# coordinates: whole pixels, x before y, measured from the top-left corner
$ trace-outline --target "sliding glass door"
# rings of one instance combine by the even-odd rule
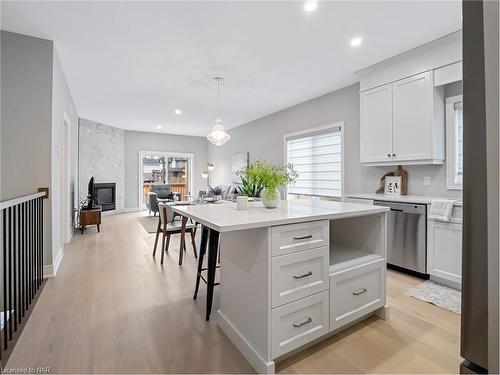
[[[172,192],[177,200],[185,200],[191,195],[192,187],[192,168],[194,155],[189,153],[165,152],[139,151],[139,207],[145,210],[149,192],[153,191],[154,185],[169,185]]]

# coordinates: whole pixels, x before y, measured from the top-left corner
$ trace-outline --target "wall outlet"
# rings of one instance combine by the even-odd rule
[[[430,186],[431,184],[431,177],[429,176],[425,176],[424,179],[424,186]]]

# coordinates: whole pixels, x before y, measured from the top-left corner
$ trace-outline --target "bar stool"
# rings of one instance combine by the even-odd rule
[[[219,248],[219,232],[202,225],[202,230],[200,246],[195,291],[193,297],[196,301],[200,283],[202,279],[207,285],[206,312],[206,321],[209,321],[212,307],[214,287],[221,284],[215,282],[216,269],[221,267],[217,265],[217,255]],[[203,260],[207,250],[207,242],[208,244],[208,252],[207,267],[203,268]],[[202,272],[207,271],[207,278],[204,277]]]

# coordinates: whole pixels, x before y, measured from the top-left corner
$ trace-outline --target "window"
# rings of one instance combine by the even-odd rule
[[[447,189],[462,189],[463,177],[463,107],[462,96],[457,96],[446,98],[446,156],[447,160],[446,164],[447,184]]]
[[[285,146],[286,162],[292,164],[298,173],[298,177],[295,183],[287,186],[287,199],[308,199],[341,200],[343,191],[342,129],[341,123],[320,128],[310,130],[303,132],[290,134],[285,136]]]

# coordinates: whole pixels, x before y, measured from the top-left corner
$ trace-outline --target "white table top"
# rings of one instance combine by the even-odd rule
[[[226,202],[214,204],[183,206],[172,206],[173,210],[219,232],[224,232],[265,227],[328,219],[336,219],[382,213],[388,211],[387,207],[359,204],[321,201],[295,200],[287,201],[283,200],[277,209],[267,209],[259,202],[249,203],[249,210],[236,210],[236,203]]]
[[[421,204],[431,204],[432,200],[437,199],[450,199],[452,200],[456,198],[444,197],[423,196],[417,195],[403,195],[405,196],[390,195],[371,193],[359,193],[354,194],[348,194],[347,197],[352,198],[364,199],[375,200],[391,202],[412,203]],[[462,206],[462,199],[456,199],[455,206]]]

